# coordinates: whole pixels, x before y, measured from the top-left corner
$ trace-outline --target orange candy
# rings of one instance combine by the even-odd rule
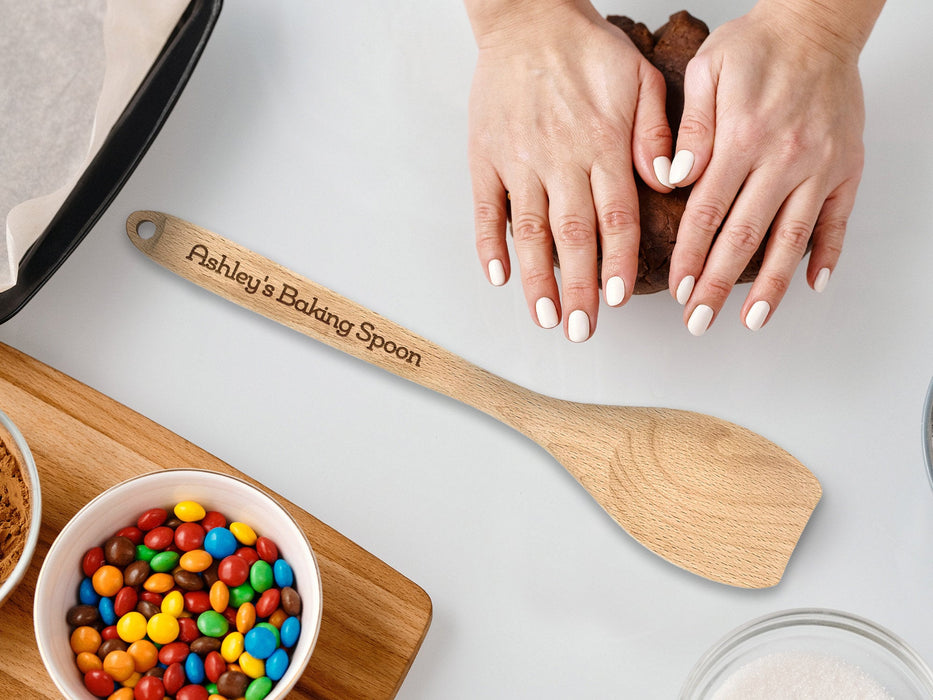
[[[97,569],[92,576],[92,584],[94,589],[97,594],[103,597],[113,597],[123,587],[124,583],[122,570],[112,565],[106,564]]]
[[[214,611],[221,613],[228,607],[230,595],[228,586],[223,582],[218,580],[213,583],[210,589],[209,596],[210,603]]]
[[[85,626],[80,626],[73,631],[70,638],[71,649],[77,654],[84,652],[96,653],[102,642],[101,634],[93,627]]]
[[[278,629],[282,626],[283,622],[287,619],[288,615],[280,608],[279,608],[269,617],[268,622]]]
[[[237,610],[235,619],[237,631],[244,635],[253,628],[256,620],[256,614],[255,607],[251,602],[246,602],[241,604]]]
[[[133,700],[134,696],[134,691],[132,687],[124,687],[117,690],[109,696],[108,695],[108,700]]]
[[[104,658],[103,665],[103,670],[116,681],[121,683],[129,679],[135,671],[135,662],[132,656],[128,652],[119,650],[113,650]]]
[[[155,593],[165,593],[171,590],[175,584],[174,577],[169,573],[161,572],[150,575],[143,584],[143,588],[148,591]]]
[[[137,672],[144,673],[157,665],[158,661],[158,649],[150,640],[142,639],[131,644],[127,651],[133,659],[135,664],[135,669]]]
[[[100,670],[103,666],[101,659],[94,653],[85,651],[77,654],[76,663],[81,673],[86,673],[92,670]]]
[[[207,570],[213,561],[213,557],[209,553],[202,549],[197,549],[186,552],[181,556],[179,563],[182,569],[191,572],[197,573]]]

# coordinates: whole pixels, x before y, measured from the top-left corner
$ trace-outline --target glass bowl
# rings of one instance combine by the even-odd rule
[[[834,664],[833,668],[852,674],[867,676],[866,682],[897,700],[928,700],[933,697],[933,674],[923,660],[899,638],[874,623],[847,613],[823,609],[794,609],[775,613],[754,620],[736,629],[710,649],[697,663],[691,672],[681,692],[681,700],[714,700],[719,695],[734,697],[721,689],[731,677],[735,683],[741,670],[753,668],[748,665],[774,654],[805,654],[807,659],[820,659]],[[775,691],[774,698],[816,696],[786,695]],[[834,700],[826,695],[820,695],[821,700]],[[882,693],[869,697],[885,697]],[[840,698],[852,697],[841,693]]]
[[[34,459],[21,433],[6,415],[0,411],[0,438],[17,463],[29,489],[30,509],[28,528],[24,546],[18,556],[18,561],[7,577],[0,584],[0,607],[5,602],[22,580],[29,567],[35,551],[41,525],[41,496],[39,476]]]

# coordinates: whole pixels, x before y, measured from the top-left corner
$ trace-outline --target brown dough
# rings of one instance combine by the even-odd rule
[[[17,462],[0,437],[0,583],[7,579],[18,562],[27,538],[30,515],[30,499],[28,487]]]
[[[666,108],[669,123],[676,139],[684,103],[684,75],[687,64],[709,34],[708,26],[684,10],[670,16],[669,21],[652,34],[643,23],[637,23],[625,16],[609,16],[607,20],[624,31],[647,59],[662,73],[667,85]],[[680,221],[692,187],[677,188],[666,194],[658,193],[643,182],[636,172],[635,177],[638,195],[641,224],[641,239],[639,253],[638,275],[633,294],[648,294],[667,289],[670,261]],[[752,281],[761,267],[767,235],[758,250],[737,282],[744,283]],[[556,249],[554,255],[555,266],[559,266]]]

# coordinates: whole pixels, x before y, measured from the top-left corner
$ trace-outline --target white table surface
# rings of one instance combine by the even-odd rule
[[[931,27],[933,6],[928,0],[890,2],[861,58],[867,106],[867,164],[842,261],[825,294],[811,292],[800,273],[772,323],[754,335],[739,324],[740,295],[733,295],[711,332],[695,339],[683,328],[680,308],[665,294],[636,298],[621,311],[603,308],[595,337],[579,347],[531,325],[518,283],[490,288],[474,257],[466,147],[466,103],[476,49],[460,2],[310,2],[306,0],[227,0],[213,36],[183,96],[143,162],[80,247],[22,312],[0,327],[1,339],[146,415],[282,493],[424,587],[434,602],[434,621],[399,698],[675,698],[694,662],[720,637],[751,618],[791,607],[827,607],[855,613],[888,627],[933,663],[933,497],[921,454],[921,407],[933,369],[933,240]],[[743,424],[788,449],[820,478],[825,493],[778,587],[757,592],[711,583],[660,560],[623,532],[542,448],[481,414],[250,314],[163,271],[136,251],[124,235],[124,218],[135,209],[159,209],[182,216],[273,258],[503,377],[554,396],[599,403],[669,406],[707,413]],[[597,4],[604,13],[627,13],[657,28],[680,4],[634,1]],[[688,8],[715,26],[751,5],[715,0]]]

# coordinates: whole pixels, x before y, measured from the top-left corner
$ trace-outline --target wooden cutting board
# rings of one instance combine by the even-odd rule
[[[215,457],[124,406],[24,354],[0,343],[0,407],[21,430],[33,454],[40,474],[43,505],[42,529],[35,557],[22,584],[0,610],[0,697],[59,698],[58,692],[44,669],[33,634],[32,601],[39,568],[56,534],[83,505],[105,489],[132,476],[169,467],[209,468],[257,483]],[[431,600],[421,588],[365,550],[298,507],[263,487],[285,506],[305,530],[318,559],[323,585],[324,606],[319,638],[307,671],[289,697],[335,700],[394,698],[427,632],[432,616]]]

